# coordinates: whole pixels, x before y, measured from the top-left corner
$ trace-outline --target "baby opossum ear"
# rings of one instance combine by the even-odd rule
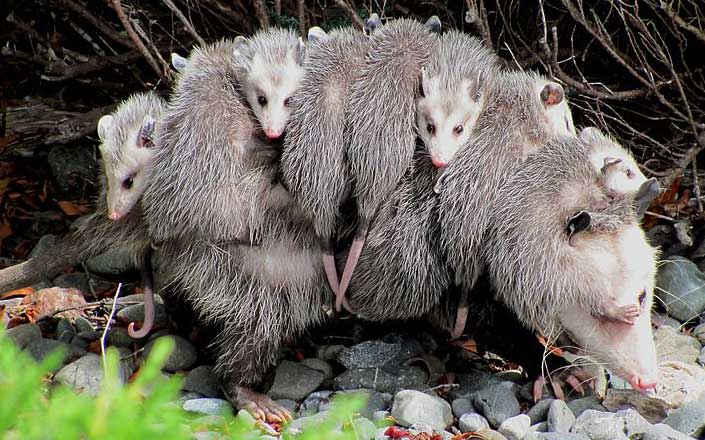
[[[641,218],[650,205],[652,200],[656,198],[660,194],[661,188],[657,179],[652,177],[641,184],[634,197],[634,200],[638,217]]]
[[[238,64],[242,64],[243,67],[247,65],[250,61],[246,57],[244,49],[248,42],[247,38],[243,36],[237,36],[233,41],[233,55],[234,59]]]
[[[379,16],[377,13],[373,13],[365,22],[363,29],[363,32],[368,36],[372,34],[375,30],[381,26],[381,21]]]
[[[152,143],[155,127],[155,119],[150,115],[146,115],[143,121],[142,126],[140,130],[139,137],[137,144],[138,147],[148,147],[152,145]]]
[[[171,63],[174,68],[177,72],[182,73],[186,69],[187,63],[187,59],[181,56],[177,53],[172,53],[171,56]]]
[[[477,102],[481,97],[481,92],[484,80],[481,73],[478,73],[476,79],[470,81],[468,88],[468,92],[470,99]]]
[[[561,85],[553,82],[546,85],[541,92],[540,96],[544,106],[548,107],[559,104],[563,101],[564,97],[564,93],[563,89]]]
[[[100,118],[98,122],[97,129],[98,135],[100,140],[105,141],[107,138],[113,126],[114,118],[112,115],[105,115]]]
[[[591,223],[591,217],[589,213],[585,211],[581,211],[572,217],[568,219],[567,226],[568,237],[570,242],[571,238],[576,234],[588,229]]]
[[[622,162],[622,158],[605,157],[604,159],[604,163],[601,169],[601,173],[604,174],[609,170],[609,168]]]
[[[582,141],[588,143],[595,139],[597,136],[601,134],[601,132],[598,128],[594,127],[585,127],[580,131],[579,138]]]
[[[305,57],[306,46],[302,38],[300,36],[298,39],[298,44],[296,49],[294,53],[294,58],[297,63],[298,64],[302,64],[303,61]]]
[[[425,22],[424,26],[430,31],[434,33],[440,33],[442,27],[441,22],[438,16],[434,15],[433,15]]]
[[[420,84],[419,91],[421,97],[425,97],[429,95],[430,90],[430,85],[429,85],[425,67],[422,67],[420,73],[419,86]]]
[[[309,42],[322,41],[329,38],[329,36],[324,30],[317,26],[313,26],[308,30],[307,39]]]

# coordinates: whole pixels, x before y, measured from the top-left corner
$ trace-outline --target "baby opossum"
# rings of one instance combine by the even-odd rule
[[[407,169],[413,157],[416,137],[415,120],[415,104],[419,88],[421,68],[426,64],[437,44],[438,38],[433,32],[441,26],[438,18],[434,16],[424,25],[413,20],[401,19],[386,24],[370,36],[366,61],[359,76],[353,83],[346,108],[346,133],[349,143],[346,153],[350,175],[354,187],[353,196],[357,204],[359,223],[354,241],[351,247],[336,296],[336,309],[340,310],[344,296],[351,279],[366,237],[368,228],[381,202],[388,197]]]
[[[499,72],[499,58],[477,39],[454,29],[439,37],[438,43],[422,73],[421,85],[422,93],[416,104],[416,118],[419,137],[422,139],[434,165],[439,168],[445,168],[459,149],[465,144],[474,128],[478,116],[483,106],[488,85]]]
[[[554,335],[561,328],[567,331],[583,350],[605,363],[614,372],[629,381],[634,388],[643,391],[653,387],[657,380],[656,357],[650,322],[657,251],[650,246],[637,222],[631,194],[606,194],[591,158],[592,146],[573,138],[563,138],[549,142],[539,151],[531,156],[510,175],[499,189],[497,199],[502,202],[493,206],[489,239],[483,252],[498,298],[511,308],[526,325],[546,335]],[[637,311],[631,324],[593,317],[602,315],[606,303],[633,306]]]
[[[303,52],[300,42],[292,32],[280,29],[266,29],[248,39],[226,40],[193,51],[179,78],[157,134],[158,155],[155,159],[151,183],[144,197],[145,216],[151,236],[159,242],[161,262],[157,273],[168,282],[178,284],[201,319],[221,325],[222,331],[214,346],[218,354],[216,369],[225,379],[227,395],[241,408],[246,408],[258,418],[285,419],[288,414],[270,399],[251,390],[274,359],[282,338],[319,319],[322,287],[320,265],[313,265],[312,258],[320,262],[320,253],[309,248],[315,241],[309,227],[300,219],[286,192],[276,183],[278,147],[258,136],[257,119],[268,138],[280,137],[287,123],[290,99],[295,93],[303,76]],[[241,246],[243,236],[257,242],[257,246]]]
[[[342,28],[326,33],[319,28],[312,28],[309,32],[307,52],[304,67],[305,74],[298,92],[293,98],[291,104],[292,114],[285,139],[281,160],[282,180],[291,195],[310,218],[321,241],[325,271],[332,291],[337,291],[339,282],[333,254],[333,241],[342,203],[349,195],[348,173],[344,156],[347,140],[344,134],[345,120],[345,106],[352,83],[358,76],[364,64],[368,46],[366,37],[362,32],[349,28]],[[375,26],[375,16],[367,22],[371,32]]]

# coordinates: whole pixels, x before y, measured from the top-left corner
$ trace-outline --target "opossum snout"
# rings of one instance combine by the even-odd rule
[[[636,375],[632,375],[628,380],[629,384],[636,390],[645,393],[656,388],[658,381],[657,377],[652,377],[649,375],[642,376]]]
[[[119,220],[122,216],[122,214],[118,212],[113,210],[114,211],[109,211],[108,216],[109,219],[115,221]]]
[[[283,132],[278,130],[272,129],[265,129],[264,132],[268,139],[277,139],[281,137],[282,133]]]
[[[448,166],[448,162],[438,158],[431,156],[431,160],[433,164],[436,168],[444,168]]]

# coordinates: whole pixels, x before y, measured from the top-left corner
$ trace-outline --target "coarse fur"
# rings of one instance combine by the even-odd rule
[[[495,205],[491,219],[492,228],[484,254],[490,276],[500,300],[513,310],[524,324],[547,335],[555,334],[557,329],[567,328],[580,347],[607,364],[612,371],[631,381],[637,376],[637,384],[651,384],[655,379],[655,351],[649,323],[656,263],[656,251],[649,246],[637,222],[632,197],[627,195],[607,195],[599,182],[599,174],[591,160],[591,146],[572,137],[553,140],[536,152],[507,179],[498,192],[499,205]],[[636,305],[640,312],[633,325],[598,319],[605,302]],[[590,224],[581,231],[573,233],[568,226],[577,213],[587,213],[590,217]],[[633,338],[634,346],[629,347],[622,334]],[[641,355],[634,347],[645,350]]]
[[[457,151],[465,144],[471,133],[483,105],[487,88],[499,71],[499,58],[479,40],[469,35],[456,30],[451,30],[439,37],[439,41],[428,62],[422,70],[422,95],[416,103],[416,113],[418,132],[434,164],[440,168],[446,167],[450,162]]]
[[[428,23],[439,24],[437,17],[432,17],[425,25],[412,20],[400,19],[387,23],[370,36],[365,65],[358,79],[353,83],[346,110],[346,133],[349,143],[346,153],[353,190],[353,197],[357,204],[359,222],[356,234],[348,256],[337,293],[336,309],[339,309],[365,241],[368,227],[382,201],[388,198],[408,168],[413,158],[416,137],[415,116],[415,105],[418,95],[421,71],[437,44],[438,38],[430,29]]]
[[[465,146],[459,150],[451,164],[446,168],[439,200],[439,215],[441,226],[441,240],[458,285],[470,290],[482,269],[481,252],[493,212],[500,203],[505,203],[498,196],[498,189],[517,166],[531,153],[539,149],[547,141],[558,135],[574,136],[575,132],[570,111],[563,97],[562,87],[537,74],[520,72],[501,72],[496,78],[486,95],[484,107],[478,118],[475,129]],[[544,96],[547,90],[551,92],[548,96]],[[555,99],[554,95],[560,96],[560,100]]]

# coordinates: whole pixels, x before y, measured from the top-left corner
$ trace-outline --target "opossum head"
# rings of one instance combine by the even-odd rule
[[[113,114],[104,116],[99,120],[97,130],[101,141],[100,148],[103,165],[107,181],[107,195],[108,217],[112,220],[118,220],[128,213],[141,198],[148,184],[152,160],[155,153],[153,139],[157,121],[161,114],[163,106],[162,100],[151,93],[132,96],[123,102]]]
[[[235,58],[241,72],[241,86],[245,97],[264,134],[271,139],[278,139],[283,135],[289,120],[291,111],[290,106],[292,97],[298,89],[304,74],[302,64],[305,50],[302,40],[289,30],[273,28],[258,32],[248,40],[242,42],[235,50]]]
[[[446,88],[439,77],[431,78],[422,69],[422,95],[417,102],[417,122],[418,132],[426,147],[435,166],[439,168],[446,168],[455,154],[467,141],[474,127],[484,102],[483,86],[482,77],[467,78],[462,81],[452,91]]]
[[[572,116],[565,94],[563,87],[559,84],[537,76],[535,86],[536,96],[540,99],[540,104],[544,110],[544,119],[547,130],[552,137],[563,136],[576,136],[576,132]]]
[[[591,152],[590,159],[596,171],[598,171],[603,184],[609,192],[620,194],[635,195],[647,180],[631,154],[613,139],[594,127],[586,127],[580,133],[580,139],[590,146]]]
[[[568,307],[560,313],[560,324],[564,330],[576,343],[581,353],[603,363],[614,373],[627,380],[634,389],[644,392],[655,387],[658,380],[657,359],[651,324],[651,311],[653,300],[656,252],[647,242],[643,232],[636,224],[628,224],[615,234],[595,234],[587,230],[576,234],[575,246],[581,248],[581,257],[574,262],[587,271],[595,271],[598,275],[590,289],[595,292],[581,292],[590,295],[608,295],[620,305],[629,304],[638,304],[640,313],[634,325],[596,318],[585,307]]]

